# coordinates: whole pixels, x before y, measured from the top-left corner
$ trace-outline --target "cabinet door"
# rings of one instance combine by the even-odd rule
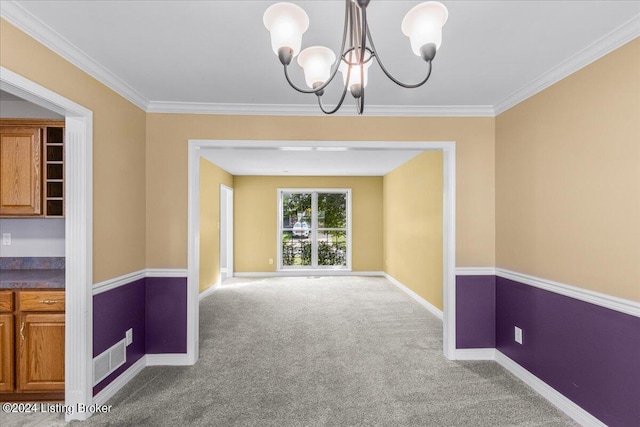
[[[12,391],[14,388],[14,321],[13,323],[14,315],[12,314],[0,314],[0,391]]]
[[[0,133],[0,215],[40,215],[42,211],[42,196],[41,192],[42,180],[41,151],[41,128],[10,128],[2,127]]]
[[[16,337],[19,354],[17,383],[17,389],[23,391],[41,391],[64,390],[64,377],[65,317],[64,313],[51,313],[45,314],[21,313]]]

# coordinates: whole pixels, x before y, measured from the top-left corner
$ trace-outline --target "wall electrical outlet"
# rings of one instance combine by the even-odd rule
[[[11,233],[2,233],[2,245],[9,246],[12,244],[11,241]]]
[[[126,331],[126,344],[127,346],[133,343],[133,329],[131,328]]]
[[[515,327],[515,336],[514,338],[516,343],[523,344],[523,333],[522,329],[516,326]]]
[[[273,265],[273,259],[271,258],[268,260],[269,264],[269,265]]]

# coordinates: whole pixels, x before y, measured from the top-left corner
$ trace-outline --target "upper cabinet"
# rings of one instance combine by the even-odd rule
[[[19,127],[1,127],[0,135],[0,215],[40,215],[42,211],[42,203],[41,188],[42,184],[41,147],[41,136],[42,130],[38,128]]]
[[[17,120],[6,119],[0,121],[0,217],[64,217],[64,122],[52,121]]]

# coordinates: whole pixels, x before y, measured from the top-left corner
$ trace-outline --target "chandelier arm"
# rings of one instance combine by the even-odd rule
[[[321,92],[330,84],[336,75],[339,69],[341,58],[338,58],[334,68],[331,73],[327,81],[315,88],[307,90],[299,87],[294,84],[291,80],[288,73],[288,65],[284,63],[284,71],[285,77],[290,86],[297,91],[301,93],[308,94],[315,94],[321,96]],[[345,15],[342,40],[340,52],[344,52],[349,25],[349,6],[350,0],[345,0]]]
[[[364,65],[366,57],[365,58],[366,50],[366,42],[368,31],[367,15],[366,14],[367,8],[361,8],[361,23],[359,19],[360,35],[359,33],[360,39],[360,61],[361,65]],[[364,82],[362,75],[363,66],[361,66],[361,83],[365,83]]]
[[[322,102],[321,96],[318,96],[318,104],[322,112],[328,115],[329,115],[333,114],[339,110],[343,103],[347,92],[347,86],[345,85],[343,92],[336,106],[331,110],[325,110],[324,106]]]
[[[428,71],[426,76],[423,80],[418,83],[414,84],[410,84],[404,83],[393,77],[383,64],[378,54],[373,41],[370,30],[367,27],[367,34],[370,45],[377,62],[384,73],[388,78],[398,85],[402,87],[410,89],[419,87],[425,84],[429,80],[432,70],[432,60],[427,61],[428,65]]]

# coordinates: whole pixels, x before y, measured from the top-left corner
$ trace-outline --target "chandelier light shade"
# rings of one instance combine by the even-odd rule
[[[367,10],[370,0],[345,0],[345,11],[343,32],[339,58],[330,48],[322,46],[309,47],[300,52],[303,33],[309,28],[309,18],[303,9],[295,4],[282,2],[271,5],[265,12],[263,19],[264,25],[270,31],[272,48],[284,67],[284,74],[287,81],[298,92],[316,95],[320,109],[326,114],[333,114],[340,109],[348,91],[354,97],[358,114],[364,113],[365,88],[368,82],[368,70],[375,60],[388,78],[400,86],[406,88],[416,88],[425,84],[431,75],[433,59],[442,42],[442,29],[448,18],[448,10],[444,5],[436,1],[430,1],[417,5],[408,12],[401,23],[401,30],[410,40],[411,50],[428,64],[426,76],[416,83],[403,83],[391,75],[384,65],[375,47],[367,19]],[[338,71],[342,74],[343,87],[342,94],[335,107],[327,109],[322,100],[325,88],[332,82]],[[303,70],[306,84],[310,89],[301,88],[292,82],[288,69],[294,57],[299,54],[297,63]]]
[[[281,2],[270,6],[265,12],[263,19],[264,24],[271,34],[272,49],[277,55],[279,50],[284,47],[291,49],[294,57],[301,49],[302,34],[309,28],[309,21],[308,16],[302,8],[294,4]]]
[[[448,17],[448,11],[445,6],[438,2],[432,1],[420,4],[411,9],[405,16],[402,22],[401,27],[403,33],[410,38],[412,51],[418,56],[422,56],[421,49],[424,45],[434,44],[438,50],[442,42],[442,28],[446,22]]]
[[[298,63],[303,69],[306,83],[310,88],[314,88],[314,84],[321,84],[329,79],[331,72],[331,68],[336,60],[336,56],[332,50],[326,47],[320,46],[313,46],[303,50],[298,57]]]

